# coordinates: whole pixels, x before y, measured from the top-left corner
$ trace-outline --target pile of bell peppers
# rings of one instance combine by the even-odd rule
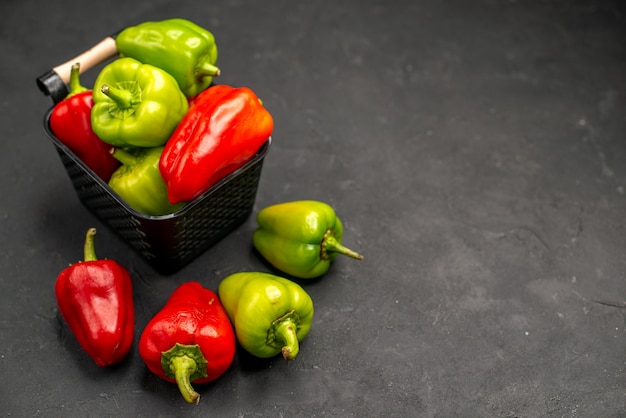
[[[72,69],[69,96],[53,109],[50,122],[52,131],[98,176],[102,178],[134,210],[149,215],[163,215],[176,212],[253,157],[272,133],[274,120],[251,89],[212,84],[212,79],[220,74],[214,37],[210,32],[185,19],[172,19],[160,22],[148,22],[122,30],[115,39],[121,56],[103,68],[90,90],[79,84],[79,62]],[[343,225],[332,206],[321,201],[303,200],[275,204],[260,210],[256,218],[258,226],[252,237],[252,247],[277,270],[273,272],[247,271],[234,273],[221,280],[216,293],[195,281],[186,281],[177,287],[141,332],[137,349],[147,368],[160,379],[176,384],[185,401],[198,404],[201,395],[192,386],[217,380],[231,367],[238,347],[258,358],[269,358],[280,355],[287,360],[294,360],[300,352],[302,342],[313,326],[314,300],[296,280],[323,277],[339,254],[360,260],[364,256],[342,245]],[[85,237],[84,260],[66,268],[57,277],[55,289],[59,312],[85,352],[102,368],[124,361],[130,351],[135,337],[134,298],[131,274],[127,269],[113,260],[97,260],[94,248],[95,228],[90,228]]]
[[[160,21],[146,22],[122,30],[115,38],[119,56],[100,70],[91,89],[81,86],[79,78],[80,62],[72,71],[69,95],[51,111],[50,130],[97,176],[107,183],[114,192],[135,211],[148,216],[168,215],[177,211],[207,191],[216,183],[252,159],[273,133],[273,117],[250,88],[214,84],[213,79],[221,74],[217,64],[218,50],[212,33],[189,20],[177,18]]]

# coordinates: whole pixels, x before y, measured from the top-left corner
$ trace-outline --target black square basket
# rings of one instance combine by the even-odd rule
[[[86,207],[131,247],[139,253],[158,272],[165,275],[173,274],[246,221],[253,209],[264,158],[272,142],[270,137],[253,158],[243,166],[220,181],[203,194],[177,212],[161,216],[151,216],[142,214],[134,210],[52,133],[48,124],[52,108],[46,114],[44,120],[44,128],[57,151],[81,202]]]

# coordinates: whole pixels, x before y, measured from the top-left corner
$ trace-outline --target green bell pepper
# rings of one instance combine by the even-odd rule
[[[220,74],[219,68],[215,66],[218,56],[218,52],[214,37],[212,33],[198,25],[185,19],[177,18],[153,22],[145,22],[122,30],[116,37],[116,46],[121,55],[134,58],[144,63],[153,65],[163,69],[172,75],[177,81],[181,89],[187,97],[193,97],[208,87],[212,83],[212,78]]]
[[[301,286],[287,279],[266,273],[256,272],[239,272],[231,275],[222,280],[218,288],[218,295],[234,327],[237,338],[242,347],[253,355],[262,358],[269,358],[281,353],[286,360],[293,360],[299,352],[299,344],[310,331],[314,312],[312,299]]]
[[[160,68],[140,62],[132,58],[120,58],[105,66],[98,75],[94,83],[93,96],[94,105],[91,113],[92,129],[103,141],[118,147],[154,147],[164,145],[188,109],[188,101],[173,77]]]
[[[352,258],[361,260],[363,256],[347,248],[342,245],[343,227],[333,208],[329,205],[320,201],[304,200],[277,204],[263,209],[257,214],[257,222],[259,226],[253,234],[253,244],[263,257],[279,270],[292,276],[305,279],[318,277],[327,272],[338,254],[342,254]]]
[[[168,200],[166,186],[159,170],[159,161],[164,147],[156,147],[152,148],[136,148],[131,151],[127,151],[117,148],[112,149],[112,155],[123,164],[112,174],[109,185],[127,204],[140,213],[153,216],[170,214],[181,209],[186,203],[172,204]]]

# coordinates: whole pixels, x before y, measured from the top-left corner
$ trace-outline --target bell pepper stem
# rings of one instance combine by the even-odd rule
[[[218,67],[210,63],[209,60],[200,60],[196,69],[196,76],[199,78],[206,76],[216,77],[220,75],[221,71]]]
[[[138,157],[122,149],[113,147],[109,150],[110,154],[124,165],[128,166],[132,166],[138,164]]]
[[[186,356],[182,356],[173,358],[170,364],[170,368],[174,371],[176,382],[180,392],[185,400],[189,403],[199,403],[200,396],[193,388],[191,384],[190,377],[197,370],[197,365],[194,360]]]
[[[128,81],[123,83],[122,88],[113,87],[107,84],[102,84],[100,91],[111,99],[116,105],[117,109],[110,109],[113,115],[122,119],[127,117],[134,112],[136,106],[141,103],[141,92],[136,82]]]
[[[125,90],[118,89],[110,86],[104,83],[101,88],[102,93],[103,93],[110,98],[117,104],[119,108],[125,109],[130,107],[131,103],[131,96],[130,98],[131,93]]]
[[[71,97],[80,93],[88,91],[89,89],[85,87],[80,84],[80,63],[78,62],[71,66],[69,85],[70,92],[66,98]]]
[[[329,257],[329,253],[335,252],[355,259],[362,260],[363,256],[352,250],[344,246],[332,235],[332,231],[328,230],[325,234],[321,246],[321,253],[322,259],[326,259]]]
[[[182,396],[189,403],[193,403],[198,404],[201,396],[194,390],[191,384],[192,381],[207,376],[206,368],[208,364],[198,345],[185,345],[176,343],[171,349],[162,353],[161,360],[161,366],[166,376],[175,380]]]
[[[294,360],[299,351],[299,342],[297,336],[297,326],[299,321],[299,317],[295,311],[290,311],[273,322],[273,323],[268,336],[268,343],[282,346],[281,353],[286,360]]]
[[[95,247],[94,240],[96,233],[96,228],[91,228],[87,230],[84,246],[84,261],[96,261],[97,259],[95,251]]]

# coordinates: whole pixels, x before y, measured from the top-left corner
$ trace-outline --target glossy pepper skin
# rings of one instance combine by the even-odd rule
[[[71,90],[66,98],[55,105],[50,116],[50,128],[57,138],[63,143],[98,176],[106,182],[119,165],[118,161],[109,154],[110,145],[104,142],[94,133],[91,123],[91,111],[93,104],[92,91],[80,85],[80,63],[75,63],[71,69],[69,86]]]
[[[108,185],[127,203],[139,213],[156,216],[173,213],[183,208],[186,203],[171,204],[167,197],[167,189],[159,171],[159,163],[163,147],[155,147],[151,148],[137,148],[130,151],[126,151],[119,148],[112,148],[110,153],[123,164],[113,173]]]
[[[176,18],[160,21],[144,22],[138,25],[129,27],[121,31],[116,37],[116,46],[121,55],[134,58],[144,63],[153,65],[163,69],[175,78],[184,94],[188,97],[192,97],[204,90],[211,84],[213,77],[218,76],[220,71],[216,64],[218,56],[218,51],[213,34],[200,26],[186,19]]]
[[[132,283],[129,273],[123,266],[112,260],[97,260],[94,247],[95,228],[90,228],[87,232],[84,247],[84,261],[72,265],[61,272],[56,280],[55,293],[60,313],[82,347],[98,366],[105,367],[118,363],[126,357],[133,343],[135,322]]]
[[[260,254],[275,267],[283,272],[295,277],[306,279],[318,277],[327,272],[339,253],[355,259],[363,259],[361,255],[347,248],[342,245],[343,229],[342,223],[332,207],[324,202],[309,200],[302,200],[277,204],[262,209],[257,215],[258,227],[253,234],[253,244]]]
[[[236,342],[234,331],[227,315],[217,295],[197,282],[186,282],[175,289],[165,305],[149,322],[142,333],[139,343],[139,353],[150,371],[166,381],[176,382],[183,397],[188,403],[198,403],[200,396],[192,387],[191,383],[204,383],[218,379],[230,366],[234,358]]]
[[[188,202],[199,196],[224,177],[249,161],[269,138],[273,130],[273,119],[252,90],[246,87],[235,88],[224,85],[217,85],[209,88],[198,95],[165,146],[160,163],[160,170],[167,186],[170,203]]]
[[[95,80],[93,94],[94,105],[91,114],[92,129],[103,141],[118,147],[152,147],[164,145],[188,109],[188,101],[172,76],[160,68],[139,62],[131,57],[117,59],[104,67]]]
[[[281,353],[286,360],[293,360],[299,354],[299,342],[303,340],[310,330],[314,313],[314,306],[311,298],[301,286],[292,281],[271,274],[259,272],[241,272],[230,275],[221,281],[217,292],[234,326],[237,338],[242,347],[253,355],[262,358],[269,358]]]

